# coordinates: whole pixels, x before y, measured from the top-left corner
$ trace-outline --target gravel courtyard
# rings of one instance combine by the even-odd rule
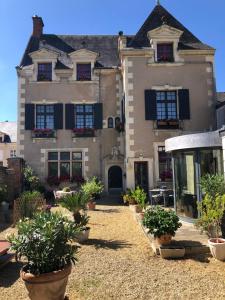
[[[74,268],[69,280],[67,291],[70,300],[85,299],[101,300],[108,299],[177,299],[225,299],[225,263],[219,262],[210,257],[201,256],[182,260],[164,260],[154,256],[149,246],[149,242],[134,219],[133,215],[128,207],[120,206],[110,206],[102,205],[97,207],[97,210],[89,213],[91,217],[90,222],[91,232],[89,241],[80,249],[78,257],[79,261]],[[22,266],[13,262],[0,271],[0,299],[9,300],[19,299],[27,300],[25,288],[19,277],[19,269]],[[0,238],[3,238],[7,232],[13,229],[8,229],[0,233]]]

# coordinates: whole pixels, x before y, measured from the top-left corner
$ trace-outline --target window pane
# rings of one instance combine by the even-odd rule
[[[159,176],[162,181],[168,180],[172,180],[172,170],[171,159],[171,155],[165,152],[165,147],[161,146],[159,147],[158,148],[159,167]]]
[[[70,175],[70,163],[68,162],[61,162],[60,165],[60,177],[68,177],[69,179]]]
[[[91,64],[89,63],[87,64],[77,64],[77,80],[81,80],[79,81],[86,80],[91,80]]]
[[[113,120],[113,119],[114,118],[110,117],[108,119],[108,128],[113,128],[114,126],[113,122],[114,124]]]
[[[166,99],[165,94],[167,93],[163,92],[157,92],[156,95],[156,100],[159,101],[164,101]]]
[[[36,111],[39,113],[44,113],[44,105],[36,105]]]
[[[60,152],[60,160],[70,160],[70,152]]]
[[[37,115],[36,122],[36,128],[40,129],[44,129],[45,127],[45,119],[43,115]]]
[[[79,112],[83,113],[84,111],[84,106],[82,105],[75,105],[75,111],[79,113]]]
[[[76,125],[75,123],[76,126],[74,127],[79,128],[84,128],[84,116],[82,115],[77,115],[76,118]]]
[[[54,106],[52,105],[46,105],[46,113],[54,113]]]
[[[93,128],[94,120],[93,115],[86,115],[85,120],[85,128]]]
[[[48,152],[48,160],[58,160],[58,152]]]
[[[93,105],[85,105],[85,112],[86,112],[89,113],[87,112],[92,113],[93,111]]]
[[[54,129],[54,116],[53,115],[51,116],[46,116],[46,128],[53,129]]]
[[[168,119],[176,119],[177,117],[176,107],[176,103],[168,103],[167,105]]]
[[[52,79],[52,63],[39,63],[38,66],[38,75],[37,80],[40,81],[51,81]]]
[[[157,47],[157,59],[160,63],[161,60],[162,62],[165,61],[165,62],[168,61],[170,62],[173,61],[173,44],[158,44]]]
[[[72,155],[72,160],[82,160],[82,152],[73,152]]]
[[[73,177],[77,176],[82,177],[82,163],[80,162],[73,162],[72,165],[72,175]]]
[[[166,108],[165,103],[157,103],[157,119],[160,120],[165,120],[166,118]]]
[[[48,165],[48,174],[49,178],[51,176],[57,177],[58,175],[58,163],[56,162],[49,162]]]

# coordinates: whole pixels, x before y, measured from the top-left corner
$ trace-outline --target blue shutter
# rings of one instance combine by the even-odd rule
[[[65,107],[65,128],[67,129],[71,129],[75,128],[75,117],[74,108],[74,104],[66,104]]]
[[[157,110],[156,95],[156,91],[154,90],[145,90],[145,120],[156,120],[157,118]]]
[[[63,104],[61,103],[57,104],[55,104],[54,107],[54,129],[63,129]]]
[[[189,90],[187,89],[183,89],[178,91],[179,101],[179,119],[182,120],[189,120],[190,118],[190,107],[189,94]]]
[[[94,104],[94,128],[97,129],[101,129],[104,127],[102,126],[103,120],[103,107],[102,103],[98,103]]]
[[[35,126],[35,108],[34,104],[25,104],[25,130],[33,130]]]

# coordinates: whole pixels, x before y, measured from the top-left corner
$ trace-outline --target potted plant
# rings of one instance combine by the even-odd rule
[[[89,210],[94,210],[96,205],[96,202],[93,200],[99,195],[100,195],[103,190],[104,187],[102,183],[94,176],[86,181],[81,187],[81,191],[83,191],[89,198],[89,202],[88,200],[87,204]]]
[[[182,226],[182,225],[179,221],[179,219],[175,212],[171,210],[165,210],[159,206],[155,206],[150,208],[145,211],[143,221],[143,225],[147,228],[149,233],[153,235],[158,245],[165,245],[170,244],[172,237],[176,235],[175,234],[178,228]]]
[[[123,199],[124,203],[129,205],[129,206],[133,205],[137,205],[137,203],[132,194],[132,190],[131,189],[127,189],[126,193],[123,195]]]
[[[51,214],[42,212],[35,215],[33,219],[27,219],[21,220],[18,224],[18,233],[17,237],[13,234],[7,238],[11,244],[11,249],[16,252],[16,257],[19,259],[23,257],[27,260],[27,264],[21,270],[20,275],[28,291],[29,298],[32,300],[44,300],[55,299],[62,300],[64,299],[66,286],[70,272],[71,274],[72,263],[75,263],[76,259],[75,255],[78,247],[71,243],[75,237],[78,231],[78,229],[75,224],[59,214]]]
[[[90,231],[90,227],[87,226],[88,223],[90,218],[87,214],[83,213],[84,214],[81,214],[80,222],[76,225],[80,227],[80,231],[76,236],[76,238],[80,244],[81,243],[87,241],[89,237]]]
[[[142,214],[144,212],[142,211],[146,209],[146,200],[147,196],[144,190],[138,186],[131,194],[133,198],[137,204],[135,207],[135,212],[138,213]],[[142,217],[143,220],[143,215],[141,215]]]
[[[80,211],[85,209],[87,203],[89,199],[88,195],[81,191],[75,193],[67,195],[62,198],[60,202],[61,206],[67,209],[73,214],[74,222],[77,224],[79,224],[81,220],[81,215]]]
[[[217,194],[214,198],[207,193],[203,199],[199,204],[198,207],[200,214],[200,218],[196,221],[196,226],[201,228],[201,230],[207,233],[209,237],[208,243],[210,248],[211,253],[213,257],[219,260],[225,260],[225,239],[220,238],[221,224],[224,213],[225,207],[225,195],[221,195]]]

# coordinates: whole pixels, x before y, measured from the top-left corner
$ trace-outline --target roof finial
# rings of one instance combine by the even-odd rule
[[[160,5],[160,0],[157,0],[157,5]]]

